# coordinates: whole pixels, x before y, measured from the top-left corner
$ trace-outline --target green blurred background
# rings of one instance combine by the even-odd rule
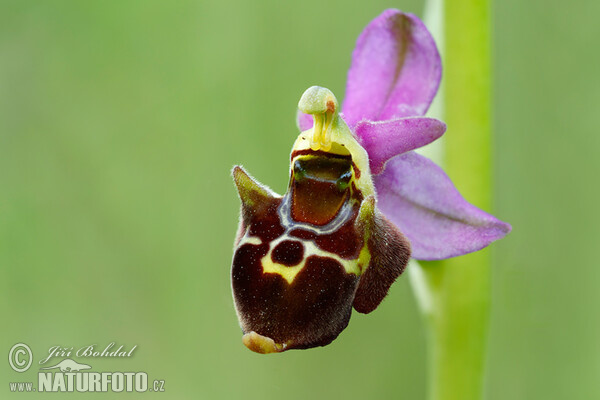
[[[385,8],[394,7],[422,15],[423,2],[414,0],[356,2],[334,1],[177,2],[175,1],[0,1],[0,353],[5,354],[17,341],[30,344],[37,362],[51,345],[80,347],[88,344],[138,346],[132,359],[89,360],[96,370],[147,371],[151,379],[165,379],[165,394],[123,394],[127,397],[185,399],[425,398],[425,333],[406,277],[398,281],[381,307],[369,316],[354,314],[348,329],[329,347],[270,356],[255,355],[243,347],[230,293],[229,271],[239,204],[229,173],[237,162],[279,192],[286,187],[289,149],[295,137],[295,104],[305,88],[314,84],[326,85],[343,98],[346,73],[355,39],[365,25]],[[494,43],[495,214],[514,225],[508,238],[493,245],[493,299],[486,389],[487,399],[600,399],[600,291],[598,185],[600,138],[595,110],[600,104],[598,2],[576,0],[559,2],[505,0],[493,5]],[[37,367],[17,375],[2,356],[0,398],[11,397],[7,382],[36,380]],[[17,394],[19,398],[40,398],[40,394]]]

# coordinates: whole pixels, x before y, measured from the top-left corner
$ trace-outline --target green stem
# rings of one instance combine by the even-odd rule
[[[489,258],[484,251],[454,259],[432,262],[425,262],[416,267],[421,269],[423,283],[429,296],[430,307],[425,316],[427,321],[429,350],[429,400],[481,400],[483,386],[487,328],[489,304]]]
[[[482,399],[490,296],[490,260],[488,251],[483,251],[456,258],[412,265],[411,279],[424,313],[428,332],[429,350],[429,400],[477,400]],[[491,141],[490,118],[490,90],[491,86],[490,55],[490,3],[486,0],[445,0],[443,8],[444,58],[444,89],[443,108],[448,130],[445,140],[444,159],[444,168],[466,199],[480,208],[490,209],[491,179],[490,145]]]

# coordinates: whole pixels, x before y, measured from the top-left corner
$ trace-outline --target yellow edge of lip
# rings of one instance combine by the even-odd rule
[[[243,335],[242,340],[243,344],[249,349],[257,353],[264,354],[276,353],[281,352],[285,350],[288,344],[277,344],[273,339],[259,334],[254,331],[252,331]]]

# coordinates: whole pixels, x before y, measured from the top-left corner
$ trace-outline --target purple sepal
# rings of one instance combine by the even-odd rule
[[[374,177],[375,184],[379,199],[378,206],[382,211],[408,238],[412,247],[412,257],[421,260],[437,260],[457,256],[476,251],[503,237],[511,230],[511,226],[470,204],[463,198],[443,170],[430,160],[412,151],[389,160],[383,173]]]
[[[441,77],[441,62],[439,53],[432,37],[422,21],[414,15],[391,9],[385,11],[365,28],[359,37],[352,56],[352,62],[348,75],[345,100],[341,109],[347,117],[346,122],[352,127],[361,120],[379,121],[411,116],[421,116],[425,114],[437,91]]]

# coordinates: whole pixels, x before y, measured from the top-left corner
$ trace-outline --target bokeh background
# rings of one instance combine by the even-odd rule
[[[151,379],[165,379],[165,393],[122,394],[128,398],[209,399],[326,399],[423,399],[425,395],[426,338],[407,278],[399,280],[382,306],[370,316],[354,314],[348,329],[329,347],[260,357],[243,347],[230,293],[229,271],[239,204],[229,173],[238,162],[278,192],[286,187],[289,149],[296,135],[295,106],[304,89],[314,84],[328,86],[342,99],[351,50],[361,29],[385,8],[393,7],[423,15],[422,1],[207,1],[0,1],[0,354],[19,341],[31,345],[36,362],[54,344],[77,348],[88,344],[138,346],[132,359],[89,360],[96,370],[146,371]],[[600,399],[600,291],[598,186],[600,167],[597,109],[600,104],[598,2],[579,0],[564,2],[504,0],[493,4],[494,46],[495,214],[515,228],[507,238],[493,245],[493,297],[486,390],[487,399]],[[7,382],[36,380],[37,367],[19,375],[11,370],[4,355],[0,365],[0,398],[12,398]],[[17,398],[41,398],[20,393]]]

